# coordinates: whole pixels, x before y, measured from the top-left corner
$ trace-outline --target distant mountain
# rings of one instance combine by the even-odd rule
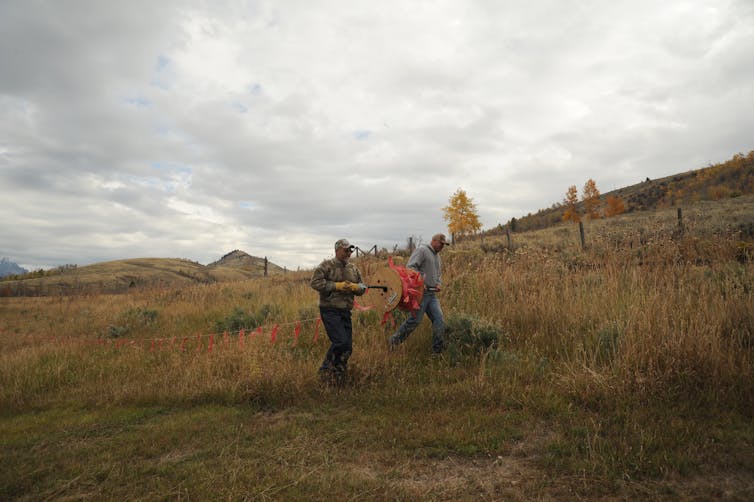
[[[12,275],[18,275],[28,273],[28,270],[25,269],[13,262],[9,261],[9,259],[4,257],[5,258],[0,259],[0,277],[4,277]]]

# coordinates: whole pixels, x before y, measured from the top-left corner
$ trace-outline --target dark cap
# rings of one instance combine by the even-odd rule
[[[432,238],[433,241],[437,241],[443,244],[444,245],[451,245],[451,243],[446,240],[446,236],[441,233],[437,233],[439,234],[435,234]]]

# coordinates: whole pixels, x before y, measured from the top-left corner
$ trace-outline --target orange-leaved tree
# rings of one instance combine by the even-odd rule
[[[625,212],[625,205],[624,201],[620,198],[611,195],[607,197],[606,201],[605,216],[609,218],[610,217],[616,216]]]
[[[454,241],[456,236],[462,237],[479,231],[481,227],[475,204],[472,199],[468,197],[465,191],[460,188],[449,198],[449,205],[443,208],[444,218],[448,223],[448,229]]]
[[[563,202],[565,209],[563,216],[563,221],[568,221],[570,220],[577,224],[582,219],[577,207],[578,201],[578,193],[576,185],[571,185],[566,193],[566,196]]]
[[[600,217],[599,211],[600,201],[600,193],[596,186],[596,184],[594,180],[590,178],[585,184],[583,189],[582,198],[584,206],[584,211],[587,218],[592,219],[599,219]]]

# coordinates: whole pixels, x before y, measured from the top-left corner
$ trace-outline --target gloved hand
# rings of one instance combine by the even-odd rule
[[[335,282],[335,289],[336,291],[340,291],[351,290],[350,286],[352,283],[348,281],[343,281],[341,282]]]
[[[350,290],[355,293],[360,293],[366,290],[366,286],[362,283],[348,283],[349,285]]]

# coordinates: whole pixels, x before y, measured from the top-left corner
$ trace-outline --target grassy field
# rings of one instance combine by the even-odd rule
[[[322,500],[336,498],[359,500],[561,500],[565,499],[750,500],[754,497],[754,300],[751,238],[745,231],[753,213],[751,197],[724,203],[684,208],[684,233],[679,232],[675,209],[587,223],[587,249],[581,250],[577,228],[573,225],[513,236],[513,250],[503,240],[468,241],[443,252],[446,288],[440,296],[449,326],[449,347],[442,358],[431,358],[428,320],[394,353],[386,349],[387,328],[375,312],[357,312],[349,382],[340,389],[321,385],[315,371],[326,349],[324,331],[317,325],[316,293],[308,287],[309,272],[226,283],[143,289],[120,295],[88,295],[0,299],[0,500]],[[385,263],[361,260],[359,266],[367,272]]]

